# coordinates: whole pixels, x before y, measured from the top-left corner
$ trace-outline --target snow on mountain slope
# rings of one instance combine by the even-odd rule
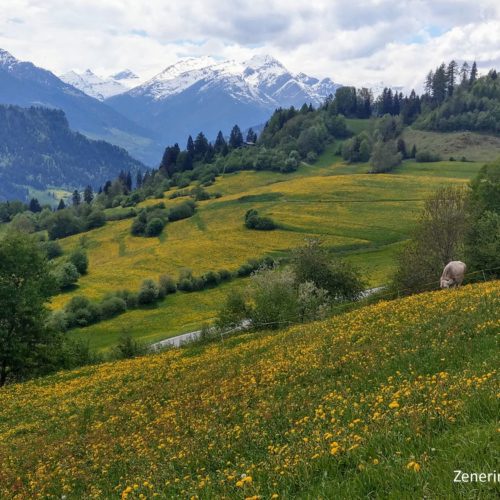
[[[271,107],[295,105],[299,106],[306,102],[320,105],[330,93],[334,93],[339,86],[329,79],[320,80],[308,76],[302,73],[295,75],[286,69],[279,61],[268,55],[252,57],[249,61],[217,61],[209,57],[183,59],[163,71],[145,83],[133,89],[129,92],[131,96],[151,98],[157,101],[168,99],[181,93],[195,84],[201,82],[200,92],[218,85],[229,92],[235,97],[248,102],[253,100],[260,105],[266,105]]]
[[[98,76],[89,69],[82,73],[78,73],[74,71],[70,71],[60,76],[61,80],[77,88],[88,95],[102,101],[107,98],[123,93],[129,90],[134,86],[139,84],[139,77],[129,70],[124,70],[106,78],[102,78]]]

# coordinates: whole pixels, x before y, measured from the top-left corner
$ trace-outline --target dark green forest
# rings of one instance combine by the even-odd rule
[[[123,149],[102,141],[91,140],[79,133],[70,130],[65,114],[59,110],[36,107],[26,108],[0,105],[0,200],[18,198],[22,200],[26,199],[26,185],[41,190],[51,186],[72,188],[89,184],[97,187],[108,179],[116,177],[121,170],[136,171],[144,167],[141,163],[133,158]]]

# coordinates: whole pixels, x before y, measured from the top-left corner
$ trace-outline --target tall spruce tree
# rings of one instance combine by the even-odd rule
[[[477,79],[478,73],[476,61],[474,61],[471,68],[469,79],[469,85],[472,86],[475,82]]]
[[[73,206],[79,206],[81,203],[81,196],[78,190],[75,189],[72,195],[72,200]]]
[[[29,206],[29,210],[34,213],[42,212],[41,211],[42,209],[40,204],[37,198],[32,198],[30,201]]]
[[[229,142],[229,146],[234,149],[241,147],[243,144],[243,136],[241,130],[238,125],[235,125],[232,130],[230,135]]]
[[[93,201],[94,197],[94,195],[92,187],[89,184],[85,189],[84,191],[83,198],[86,203],[89,204]]]
[[[194,143],[193,139],[191,135],[190,134],[187,141],[186,150],[191,157],[193,157],[195,152],[194,147]]]

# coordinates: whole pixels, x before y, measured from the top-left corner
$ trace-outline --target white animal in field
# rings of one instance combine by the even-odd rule
[[[466,264],[460,261],[450,261],[444,268],[442,275],[440,279],[440,288],[447,288],[460,286],[462,284],[466,270]]]

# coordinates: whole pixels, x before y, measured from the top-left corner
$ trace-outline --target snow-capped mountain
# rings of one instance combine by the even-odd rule
[[[106,78],[99,77],[89,69],[82,73],[78,73],[74,71],[70,71],[60,76],[61,80],[77,88],[88,95],[102,101],[107,98],[127,91],[131,88],[139,83],[139,77],[129,70],[124,70]]]
[[[25,107],[38,106],[61,109],[65,112],[71,128],[81,132],[90,137],[102,139],[126,148],[144,162],[152,164],[156,163],[160,148],[155,142],[155,135],[145,127],[140,126],[132,120],[125,117],[104,103],[88,95],[77,88],[63,81],[50,71],[38,67],[31,63],[18,60],[7,51],[0,49],[0,104],[10,104]]]
[[[232,61],[217,61],[210,57],[192,58],[183,59],[172,65],[148,81],[130,91],[131,96],[146,96],[158,101],[167,99],[180,93],[199,82],[204,82],[203,90],[211,86],[219,84],[231,90],[228,86],[234,85],[234,92],[238,97],[279,106],[301,106],[304,102],[320,105],[330,93],[334,94],[339,85],[328,78],[320,81],[316,78],[310,77],[302,73],[295,75],[286,69],[280,62],[268,55],[254,57],[247,61],[242,62]]]
[[[244,128],[265,122],[277,107],[301,106],[305,103],[319,105],[340,86],[328,78],[321,80],[300,73],[296,75],[285,68],[280,62],[268,55],[254,57],[247,61],[218,61],[209,57],[183,59],[170,66],[149,80],[125,93],[106,99],[106,103],[125,115],[145,126],[154,127],[166,142],[185,141],[187,135],[202,131],[211,138],[215,136],[220,128],[226,134],[235,123]]]

